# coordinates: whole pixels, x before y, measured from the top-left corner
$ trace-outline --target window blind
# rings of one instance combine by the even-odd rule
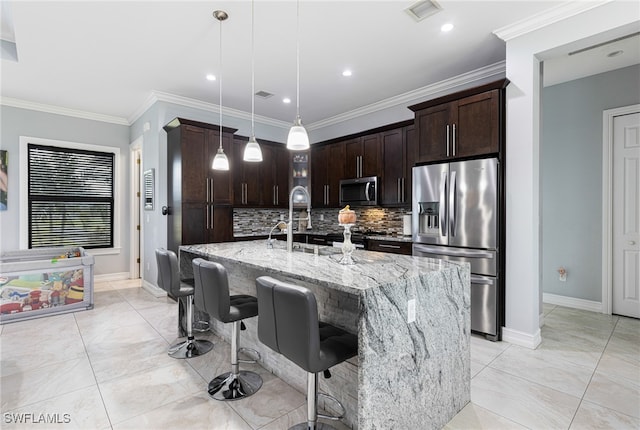
[[[114,154],[58,147],[28,144],[28,191],[29,213],[29,248],[57,246],[81,246],[87,248],[113,247],[114,170]]]

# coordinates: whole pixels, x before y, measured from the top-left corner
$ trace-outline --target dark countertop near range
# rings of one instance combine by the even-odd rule
[[[412,236],[394,235],[393,234],[387,235],[383,235],[377,234],[369,235],[365,233],[364,237],[369,240],[395,241],[396,242],[412,242]],[[343,232],[335,231],[311,230],[300,232],[294,230],[293,234],[303,234],[320,236],[335,235],[341,235]],[[245,239],[256,237],[269,236],[269,229],[249,233],[234,234],[234,238]],[[270,235],[274,238],[286,238],[286,234],[281,232],[275,233],[275,232]]]

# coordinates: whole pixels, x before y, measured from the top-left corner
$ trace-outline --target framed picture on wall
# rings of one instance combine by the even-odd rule
[[[0,211],[4,211],[7,210],[7,203],[8,181],[8,152],[5,150],[0,150]]]

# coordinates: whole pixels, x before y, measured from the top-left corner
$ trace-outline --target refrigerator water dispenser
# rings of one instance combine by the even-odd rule
[[[439,202],[419,202],[419,234],[431,234],[438,233],[439,229]]]

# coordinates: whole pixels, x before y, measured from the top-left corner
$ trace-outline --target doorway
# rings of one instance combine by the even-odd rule
[[[141,244],[142,227],[141,216],[141,184],[142,166],[141,162],[142,158],[142,136],[133,142],[130,146],[131,160],[130,174],[131,180],[130,203],[131,207],[130,230],[130,279],[139,279],[141,272],[141,257],[142,253]]]
[[[603,279],[603,310],[608,313],[640,318],[640,104],[606,111],[603,115]]]

